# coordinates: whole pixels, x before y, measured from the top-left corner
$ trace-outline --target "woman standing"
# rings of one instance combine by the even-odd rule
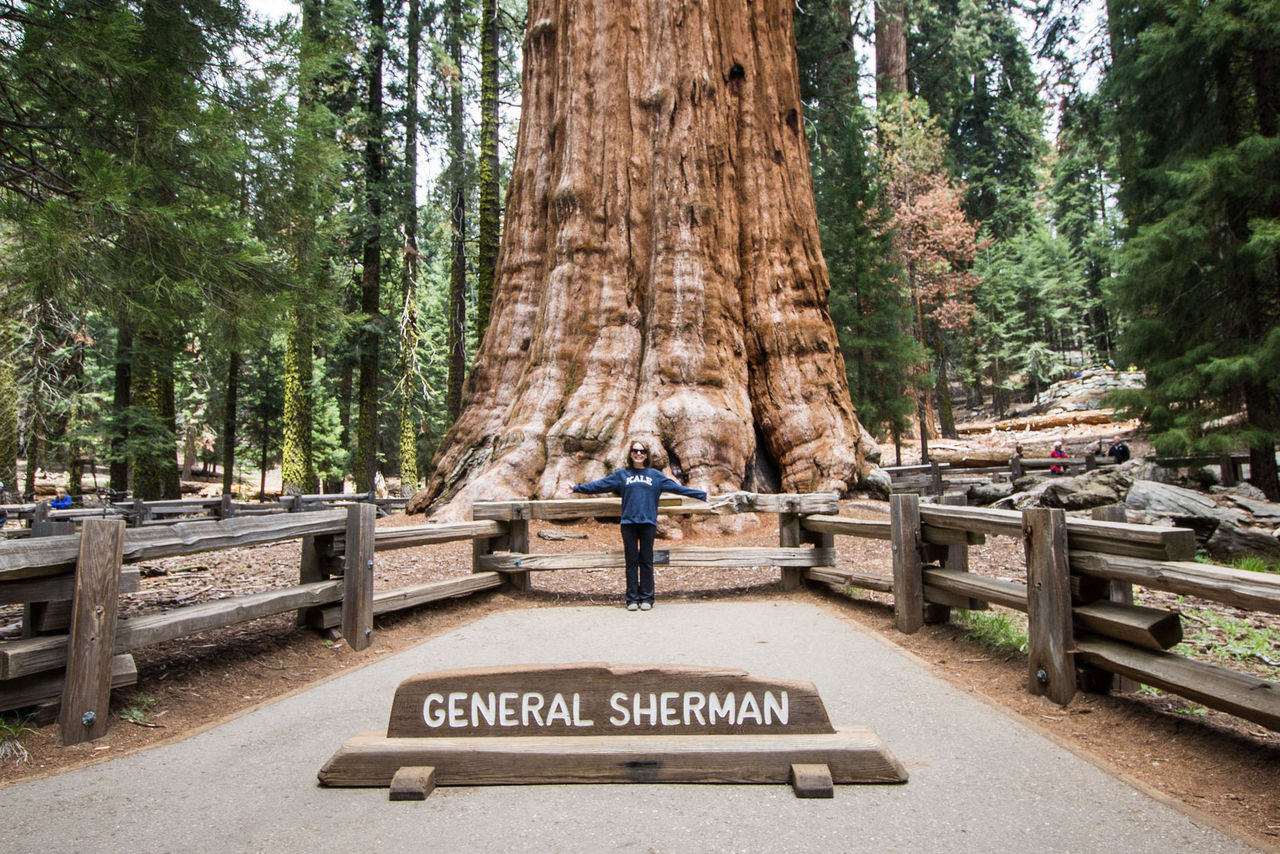
[[[629,611],[652,609],[654,600],[653,544],[656,536],[658,500],[662,492],[671,492],[703,500],[707,499],[707,492],[684,486],[655,469],[649,467],[650,453],[647,445],[640,441],[631,441],[627,467],[598,480],[564,487],[563,493],[599,494],[613,491],[622,497],[621,531],[626,563],[626,606]]]

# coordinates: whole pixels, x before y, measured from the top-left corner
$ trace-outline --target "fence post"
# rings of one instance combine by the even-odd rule
[[[335,552],[335,534],[321,534],[302,537],[299,573],[299,585],[327,580],[342,569],[342,565]],[[323,612],[321,605],[300,609],[297,613],[297,625],[302,628],[311,624],[311,614]]]
[[[1011,478],[1015,480],[1023,476],[1022,459],[1021,454],[1017,454],[1011,457],[1009,462],[1011,473]]]
[[[21,627],[23,637],[32,637],[42,634],[61,633],[67,631],[71,621],[72,599],[51,601],[29,602],[24,603]],[[32,538],[75,534],[76,530],[74,522],[54,521],[46,518],[31,520],[30,534]]]
[[[785,496],[782,501],[783,512],[779,512],[779,546],[785,548],[795,548],[801,546],[803,539],[803,532],[800,526],[800,516],[797,510],[797,502],[794,496]],[[781,588],[785,591],[795,590],[800,586],[804,570],[800,568],[790,567],[781,567]]]
[[[376,506],[362,503],[353,505],[348,510],[345,539],[344,581],[342,605],[342,633],[349,647],[357,652],[364,649],[371,644],[372,623],[374,546],[374,525],[376,517]]]
[[[1074,646],[1065,512],[1059,509],[1034,508],[1023,511],[1022,524],[1028,576],[1028,689],[1030,693],[1045,696],[1062,706],[1068,704],[1076,692],[1076,677],[1072,650]]]
[[[923,625],[924,613],[923,584],[921,552],[922,539],[919,511],[919,497],[910,493],[891,494],[891,533],[893,564],[893,587],[895,622],[898,629],[905,633],[914,633]]]
[[[930,467],[932,491],[932,495],[941,496],[944,490],[942,476],[941,465],[936,461],[930,461]]]
[[[519,504],[513,507],[513,517],[509,524],[508,531],[505,537],[505,550],[515,553],[527,554],[530,548],[529,533],[529,505]],[[505,587],[517,592],[528,592],[531,588],[531,575],[528,571],[504,574]]]
[[[120,571],[126,527],[123,520],[89,519],[83,523],[76,572],[74,608],[67,653],[66,672],[59,721],[63,745],[70,745],[98,738],[106,734],[110,699],[111,665],[114,652]]]
[[[943,568],[965,572],[969,571],[968,554],[968,547],[965,543],[945,546],[927,546],[925,550],[936,549],[944,552],[942,562]],[[930,602],[924,605],[924,622],[929,625],[949,622],[952,606]],[[941,505],[964,506],[968,503],[965,493],[959,492],[941,494],[939,501]]]
[[[1132,692],[1138,689],[1140,683],[1128,677],[1095,670],[1098,675],[1096,680],[1090,678],[1086,670],[1086,679],[1081,683],[1097,685],[1104,694],[1108,690],[1123,692]],[[1108,582],[1109,588],[1108,599],[1113,602],[1130,605],[1134,604],[1133,587],[1131,583],[1113,579]],[[1124,504],[1113,504],[1094,508],[1090,513],[1094,520],[1113,522],[1124,522],[1128,519]]]
[[[1230,454],[1226,454],[1222,458],[1220,465],[1221,482],[1223,487],[1233,487],[1237,485],[1238,481],[1235,462]]]

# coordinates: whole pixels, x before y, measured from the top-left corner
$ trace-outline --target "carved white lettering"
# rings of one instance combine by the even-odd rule
[[[440,693],[431,693],[425,698],[423,709],[423,719],[427,726],[434,728],[442,726],[446,719],[443,708],[433,711],[432,708],[433,704],[443,706],[445,698]]]
[[[483,717],[487,725],[494,726],[496,719],[496,696],[494,692],[489,692],[487,698],[479,692],[475,692],[471,696],[470,710],[471,708],[470,720],[472,728],[479,726],[479,719]]]
[[[664,726],[674,726],[680,723],[676,710],[672,704],[680,697],[679,692],[662,692],[660,696],[661,712],[661,724]]]
[[[757,725],[763,723],[760,709],[754,695],[750,692],[746,692],[743,696],[742,700],[739,706],[736,724],[741,726],[748,717],[752,718]]]
[[[514,692],[503,692],[499,694],[499,722],[501,726],[505,727],[518,725],[513,704],[520,695]]]
[[[777,723],[787,725],[789,718],[789,697],[787,691],[780,691],[780,699],[776,697],[772,691],[766,691],[764,695],[765,721],[766,725]]]
[[[683,722],[685,726],[691,725],[691,721],[695,716],[698,725],[705,725],[703,710],[706,705],[706,698],[701,692],[685,692],[683,699]]]
[[[564,725],[568,726],[572,725],[568,706],[563,695],[557,692],[553,697],[548,709],[546,721],[549,726],[558,719],[562,721]]]
[[[449,718],[448,722],[450,727],[459,728],[467,726],[466,711],[462,704],[468,696],[468,692],[450,692],[448,699],[448,714]]]
[[[610,707],[617,713],[609,718],[609,723],[613,726],[627,726],[630,722],[630,715],[628,710],[625,705],[626,695],[621,692],[616,692],[610,696]]]
[[[541,694],[533,693],[522,694],[521,703],[521,725],[527,727],[531,717],[539,727],[544,725],[541,713],[544,703],[544,699]]]
[[[573,725],[576,727],[589,727],[594,725],[594,720],[585,720],[581,717],[580,704],[580,695],[575,692],[572,699],[573,715]]]
[[[709,696],[709,723],[714,726],[718,718],[731,724],[735,722],[735,698],[733,692],[727,692],[722,700],[714,691]]]
[[[637,693],[633,695],[632,715],[635,725],[640,725],[642,716],[648,717],[650,726],[656,726],[658,722],[658,709],[657,696],[652,693],[648,694],[648,706],[641,706],[641,702],[642,694]]]

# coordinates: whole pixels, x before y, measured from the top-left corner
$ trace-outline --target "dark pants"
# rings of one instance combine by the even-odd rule
[[[654,593],[653,547],[657,529],[655,525],[643,524],[621,524],[621,534],[624,548],[626,567],[626,601],[629,603],[654,602]]]

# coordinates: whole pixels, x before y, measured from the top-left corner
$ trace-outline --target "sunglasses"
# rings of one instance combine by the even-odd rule
[[[631,454],[642,454],[647,455],[648,452],[644,449],[631,448]]]

